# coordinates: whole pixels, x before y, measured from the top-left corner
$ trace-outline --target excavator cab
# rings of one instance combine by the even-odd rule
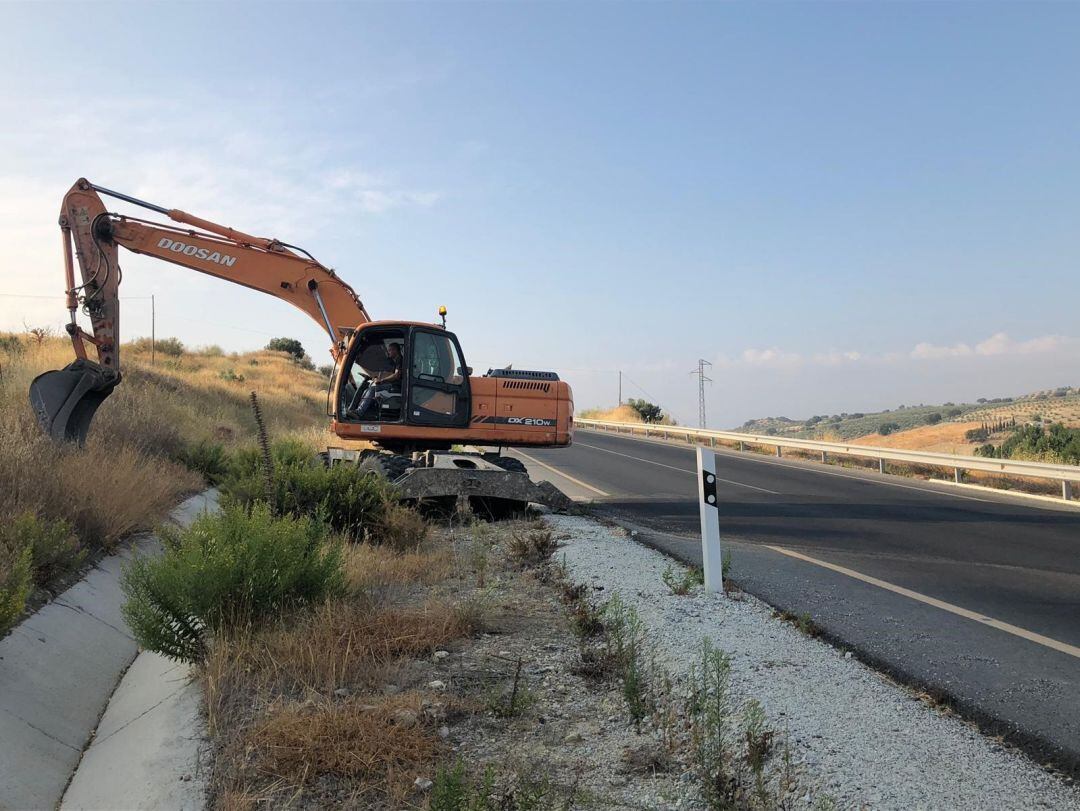
[[[469,374],[456,336],[441,327],[429,324],[373,322],[358,329],[353,335],[338,376],[336,417],[342,423],[394,423],[418,426],[461,428],[468,426],[471,409]]]

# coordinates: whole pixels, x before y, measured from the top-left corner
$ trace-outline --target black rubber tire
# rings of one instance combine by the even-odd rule
[[[510,472],[528,474],[527,468],[523,462],[517,458],[504,455],[496,455],[492,454],[483,456],[486,460]]]
[[[366,456],[358,465],[359,469],[364,471],[373,472],[391,483],[395,482],[408,473],[414,466],[412,461],[409,457],[386,453],[379,453]]]

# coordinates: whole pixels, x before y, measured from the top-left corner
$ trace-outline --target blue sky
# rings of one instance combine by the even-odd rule
[[[62,287],[55,219],[63,192],[77,176],[305,247],[353,283],[376,318],[429,319],[445,303],[471,365],[555,368],[573,383],[579,408],[614,402],[616,370],[624,370],[628,395],[650,394],[686,422],[696,417],[696,385],[688,374],[700,356],[714,362],[709,423],[721,427],[766,414],[797,416],[1013,393],[1080,382],[1080,104],[1080,6],[1069,4],[260,4],[49,4],[5,5],[11,39],[0,60],[0,236],[7,245],[0,266],[0,329],[63,321],[62,307],[48,300],[12,298]],[[319,329],[282,303],[133,256],[125,261],[125,334],[149,332],[147,294],[157,296],[159,333],[243,350],[281,333],[300,337],[318,361],[325,357]]]

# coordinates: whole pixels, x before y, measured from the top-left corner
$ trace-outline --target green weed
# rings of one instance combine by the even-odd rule
[[[220,513],[201,516],[187,530],[161,529],[164,553],[159,559],[137,558],[123,571],[122,588],[127,598],[122,611],[140,645],[174,659],[195,662],[204,658],[208,635],[218,630],[263,619],[291,607],[345,593],[342,545],[328,538],[324,524],[309,518],[273,517],[266,505],[256,505],[249,511],[235,505],[225,507]]]

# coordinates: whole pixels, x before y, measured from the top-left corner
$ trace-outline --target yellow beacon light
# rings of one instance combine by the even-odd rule
[[[447,308],[441,304],[438,309],[438,313],[442,320],[442,327],[445,328],[446,322]]]

